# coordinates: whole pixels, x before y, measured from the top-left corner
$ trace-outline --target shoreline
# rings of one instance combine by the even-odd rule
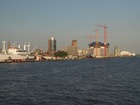
[[[0,63],[19,63],[32,62],[43,62],[56,61],[69,61],[76,60],[89,59],[101,59],[114,58],[127,58],[136,57],[140,57],[138,56],[126,56],[128,57],[124,56],[122,57],[107,57],[95,58],[97,57],[93,58],[88,58],[74,59],[59,59],[53,60],[55,59],[51,60],[53,59],[39,60],[34,60],[36,59],[32,60],[8,60],[0,61]]]

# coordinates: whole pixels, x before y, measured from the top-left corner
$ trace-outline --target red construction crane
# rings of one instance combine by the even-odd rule
[[[92,42],[92,36],[94,35],[90,34],[89,36],[86,36],[86,38],[90,38],[90,45]]]
[[[98,54],[98,48],[97,50],[98,46],[98,29],[95,30],[96,34],[95,36],[96,40],[96,57]]]
[[[97,26],[105,28],[104,29],[104,56],[106,56],[106,52],[107,44],[107,35],[106,28],[108,28],[105,24],[104,26],[102,25],[97,25]]]

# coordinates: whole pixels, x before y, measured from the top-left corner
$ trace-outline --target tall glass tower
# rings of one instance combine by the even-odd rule
[[[56,51],[56,41],[54,37],[52,37],[52,38],[48,40],[48,51],[50,54],[54,54]]]

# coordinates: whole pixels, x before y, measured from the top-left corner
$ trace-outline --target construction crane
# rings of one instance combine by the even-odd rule
[[[106,52],[107,44],[107,34],[106,29],[108,28],[105,24],[104,26],[102,25],[97,25],[97,26],[105,28],[104,29],[104,56],[106,56]]]
[[[92,42],[92,36],[94,35],[91,34],[88,36],[85,37],[90,39],[90,45]]]
[[[96,57],[98,54],[98,48],[97,50],[98,46],[98,29],[95,30],[96,34],[95,36],[96,40]]]

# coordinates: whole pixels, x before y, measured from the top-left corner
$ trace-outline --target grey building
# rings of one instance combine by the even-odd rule
[[[67,50],[68,55],[77,56],[78,55],[77,50],[77,46],[69,46],[68,45]]]

